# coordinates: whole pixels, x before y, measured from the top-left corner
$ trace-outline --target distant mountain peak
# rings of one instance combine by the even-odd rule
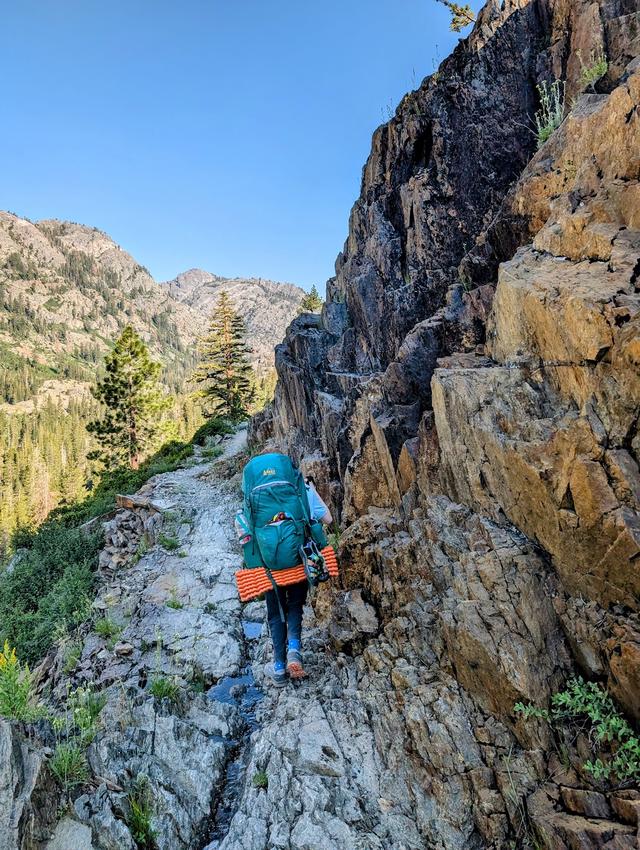
[[[193,268],[179,274],[174,279],[161,284],[175,301],[187,306],[196,312],[203,327],[214,310],[220,293],[225,290],[229,295],[234,308],[244,319],[249,331],[249,342],[253,352],[254,361],[259,368],[265,368],[273,363],[274,337],[280,342],[288,325],[297,312],[299,304],[305,293],[303,289],[291,283],[282,283],[262,278],[225,278],[199,268]]]
[[[19,400],[28,400],[45,379],[73,373],[73,380],[88,378],[123,326],[130,322],[149,344],[155,357],[183,372],[189,369],[196,339],[204,332],[221,290],[228,291],[236,310],[245,318],[254,366],[263,371],[273,366],[273,348],[280,342],[304,294],[298,286],[259,279],[225,278],[194,267],[163,284],[157,282],[146,268],[101,229],[52,217],[35,222],[0,210],[0,355],[12,356],[16,372],[34,374],[20,391]]]

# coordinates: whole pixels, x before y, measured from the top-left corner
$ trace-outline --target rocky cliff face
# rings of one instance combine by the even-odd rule
[[[391,786],[380,797],[411,809],[417,838],[391,847],[499,848],[518,840],[554,848],[635,846],[635,826],[622,823],[619,806],[584,769],[585,741],[565,741],[560,759],[553,751],[548,729],[515,718],[515,701],[544,705],[574,671],[604,683],[631,720],[639,721],[640,673],[640,472],[640,276],[640,14],[637,2],[488,2],[473,33],[420,89],[404,98],[392,120],[377,131],[322,316],[295,320],[276,356],[279,379],[272,421],[276,439],[304,463],[344,518],[345,589],[371,604],[381,625],[374,636],[350,618],[343,591],[318,604],[338,650],[357,657],[357,687],[365,700]],[[537,152],[529,127],[537,104],[536,84],[556,78],[566,81],[567,115],[561,126]],[[607,74],[587,85],[583,70],[602,51],[608,58]]]

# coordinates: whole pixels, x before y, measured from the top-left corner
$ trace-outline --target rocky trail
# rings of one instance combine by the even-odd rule
[[[69,688],[90,685],[106,698],[96,737],[86,752],[91,771],[90,787],[63,797],[46,767],[51,752],[6,723],[2,724],[3,755],[8,754],[0,795],[7,803],[0,830],[7,847],[43,846],[50,850],[135,850],[137,845],[131,826],[131,791],[144,781],[158,850],[250,850],[254,848],[360,848],[418,848],[405,815],[383,811],[393,803],[380,800],[382,771],[366,707],[357,690],[353,660],[327,651],[329,639],[308,608],[305,646],[310,676],[305,682],[274,691],[264,682],[263,667],[271,655],[263,602],[240,604],[233,576],[241,561],[234,537],[233,520],[239,497],[239,462],[246,445],[246,430],[227,439],[222,456],[211,464],[200,458],[198,464],[153,478],[137,495],[121,500],[124,505],[107,525],[94,622],[85,628],[79,662],[71,673],[65,671],[65,645],[51,654],[38,671],[42,690],[62,706]],[[373,611],[356,596],[349,607],[362,629],[375,633],[377,622]],[[405,836],[400,840],[385,839],[392,831]],[[52,834],[50,840],[37,845],[28,843]],[[157,690],[159,682],[171,687]]]
[[[237,500],[236,489],[206,464],[201,463],[153,478],[106,527],[106,545],[101,557],[101,588],[94,603],[103,623],[111,624],[108,638],[90,630],[85,637],[80,661],[71,678],[74,687],[90,682],[108,698],[100,718],[100,729],[87,754],[97,788],[74,799],[73,811],[60,822],[49,847],[67,849],[69,829],[76,836],[74,848],[136,848],[128,823],[130,789],[140,776],[147,777],[153,826],[158,848],[201,848],[210,844],[209,837],[220,830],[217,821],[231,815],[224,788],[250,728],[258,697],[250,672],[251,648],[259,631],[238,601],[233,574],[241,562],[233,536],[232,519]],[[55,697],[62,697],[68,685],[61,652],[53,658],[47,674]],[[246,431],[241,431],[228,440],[219,464],[233,458],[246,444]]]

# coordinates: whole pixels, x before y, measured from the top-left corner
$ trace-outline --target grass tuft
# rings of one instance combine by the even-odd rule
[[[150,693],[158,700],[168,699],[172,703],[177,703],[180,693],[180,685],[172,678],[159,675],[153,678],[149,686]]]
[[[139,774],[132,786],[127,798],[129,810],[127,816],[126,821],[136,846],[140,850],[153,850],[157,847],[156,838],[156,833],[152,826],[153,806],[153,800],[148,778],[144,774]]]
[[[48,765],[62,787],[67,792],[78,786],[85,784],[89,778],[89,772],[84,748],[78,743],[74,741],[58,743]]]

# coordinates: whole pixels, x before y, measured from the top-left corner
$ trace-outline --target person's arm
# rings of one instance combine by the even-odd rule
[[[324,514],[320,517],[320,521],[325,525],[329,525],[333,522],[333,518],[331,513],[329,509],[327,508]]]
[[[313,482],[309,480],[307,482],[307,493],[312,519],[321,521],[325,526],[331,524],[333,520],[332,515],[329,509],[317,492]]]

